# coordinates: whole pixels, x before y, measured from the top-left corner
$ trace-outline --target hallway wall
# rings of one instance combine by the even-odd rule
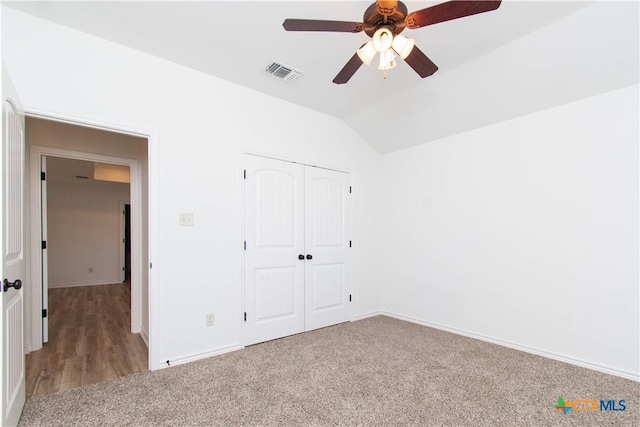
[[[129,184],[100,181],[71,177],[62,180],[54,168],[64,160],[49,157],[47,163],[47,200],[48,234],[47,239],[49,288],[60,287],[96,285],[122,282],[121,238],[122,216],[120,209],[120,202],[129,203],[130,193]],[[91,163],[76,160],[70,162]]]

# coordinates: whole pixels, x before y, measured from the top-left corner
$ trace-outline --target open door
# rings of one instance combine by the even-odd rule
[[[120,238],[121,242],[120,251],[121,273],[121,281],[124,283],[131,280],[131,214],[130,203],[120,202],[121,221],[120,222]]]
[[[46,178],[47,166],[47,156],[41,156],[41,181],[41,194],[41,239],[42,243],[41,248],[42,253],[41,256],[42,264],[41,268],[42,282],[42,340],[43,344],[48,342],[48,275],[47,230],[48,219],[47,205],[47,182]]]
[[[1,272],[2,282],[0,295],[2,308],[2,314],[0,322],[2,353],[2,370],[0,383],[1,416],[0,423],[4,426],[17,426],[26,399],[25,386],[25,366],[23,296],[23,282],[25,278],[24,219],[24,116],[20,111],[20,105],[6,71],[3,66],[2,87],[3,92],[2,119],[2,155],[0,163],[0,174],[3,184],[0,188],[2,207],[0,215],[2,226],[1,242],[2,254]]]

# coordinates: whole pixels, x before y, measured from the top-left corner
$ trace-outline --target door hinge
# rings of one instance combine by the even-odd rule
[[[248,242],[244,241],[244,248],[245,252],[247,248],[247,243]]]
[[[247,314],[248,313],[244,312],[244,320],[246,323],[247,319]]]
[[[48,316],[48,314],[47,309],[43,309],[42,312],[42,318],[47,318]]]
[[[352,300],[352,296],[350,293],[349,298],[349,302],[353,301]]]
[[[45,172],[41,172],[41,180],[44,181],[46,180],[46,174]]]
[[[352,188],[350,185],[349,189],[349,193],[352,193]]]
[[[152,263],[150,263],[150,267],[148,268],[152,269]]]
[[[243,176],[246,181],[247,174],[246,171],[247,173],[246,169],[244,169]]]
[[[349,244],[350,249],[352,246],[352,242],[350,239]]]
[[[41,248],[43,249],[47,249],[47,243],[46,241],[42,241]]]

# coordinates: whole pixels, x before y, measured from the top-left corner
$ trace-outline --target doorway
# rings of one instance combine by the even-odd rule
[[[32,353],[27,357],[35,362],[44,356],[42,338],[49,322],[58,321],[51,310],[55,304],[68,298],[66,304],[68,308],[78,298],[92,301],[125,300],[124,308],[112,308],[98,304],[93,307],[122,314],[120,319],[110,322],[123,324],[126,333],[138,337],[136,353],[140,354],[140,348],[144,349],[143,361],[119,360],[114,358],[102,360],[82,353],[82,344],[74,349],[77,357],[73,360],[64,361],[64,364],[81,364],[84,369],[71,368],[70,372],[81,373],[82,378],[71,382],[78,386],[132,373],[127,366],[134,365],[145,370],[149,368],[147,348],[149,342],[148,295],[148,245],[144,236],[148,236],[148,215],[147,164],[147,139],[124,134],[38,118],[27,117],[27,147],[30,152],[29,171],[31,194],[32,286],[43,290],[39,299],[37,291],[32,292],[29,303],[31,324],[27,334],[29,339],[28,348]],[[41,247],[43,225],[42,216],[33,213],[41,212],[46,195],[42,197],[40,185],[40,166],[43,158],[86,162],[97,172],[97,165],[112,165],[127,169],[130,179],[130,199],[119,196],[114,205],[115,225],[115,254],[113,276],[97,278],[104,265],[85,263],[78,269],[86,275],[94,274],[96,280],[88,280],[90,287],[82,286],[84,280],[71,280],[56,289],[57,296],[52,295],[49,308],[46,304],[46,262],[51,245]],[[129,207],[128,234],[128,255],[129,262],[128,275],[131,290],[113,297],[108,291],[110,282],[122,290],[120,246],[119,204],[123,199]],[[77,328],[91,329],[99,335],[109,349],[100,353],[113,355],[115,350],[127,345],[126,340],[114,338],[112,331],[91,323]],[[94,173],[79,173],[72,177],[78,182],[88,182]],[[92,362],[103,367],[104,374],[86,371]],[[40,311],[48,309],[47,317],[39,318]],[[76,290],[82,296],[72,296]],[[94,312],[93,317],[104,315]]]

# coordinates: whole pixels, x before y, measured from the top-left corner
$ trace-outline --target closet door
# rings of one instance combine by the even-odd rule
[[[305,328],[304,301],[304,273],[305,261],[298,258],[304,253],[304,166],[250,155],[245,155],[246,174],[245,189],[245,236],[246,240],[245,263],[245,346],[302,332]]]
[[[305,261],[305,330],[311,330],[347,321],[349,320],[349,285],[351,281],[350,224],[350,207],[349,174],[313,167],[305,167],[305,255],[312,258]]]

